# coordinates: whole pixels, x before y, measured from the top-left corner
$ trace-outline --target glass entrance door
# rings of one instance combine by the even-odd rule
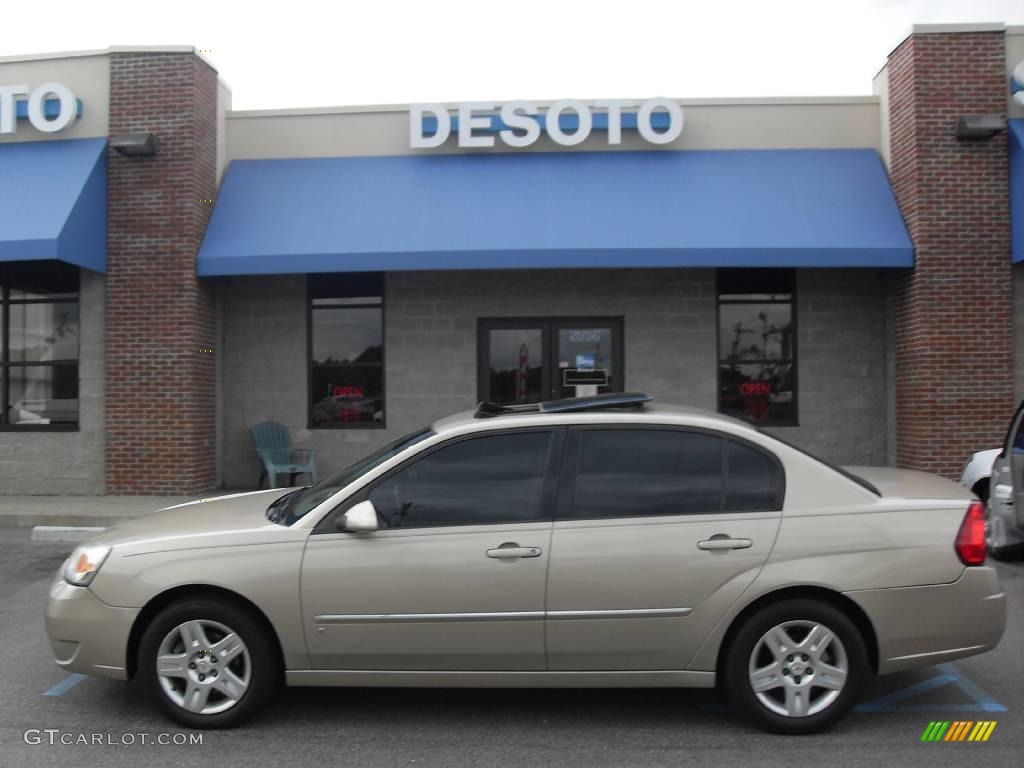
[[[502,318],[479,320],[479,399],[502,404],[525,403],[619,391],[623,391],[622,338],[622,318],[574,318],[510,319]]]

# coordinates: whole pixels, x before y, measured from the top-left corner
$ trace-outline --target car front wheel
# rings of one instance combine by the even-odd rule
[[[159,707],[174,721],[188,728],[228,728],[238,725],[252,716],[273,692],[278,680],[276,653],[267,633],[249,613],[225,601],[210,599],[195,599],[176,603],[163,610],[148,627],[141,638],[138,663],[139,678]]]
[[[762,608],[744,622],[731,642],[725,657],[724,682],[732,702],[746,717],[759,727],[770,732],[796,734],[820,732],[834,725],[851,709],[870,670],[864,642],[857,627],[843,612],[826,603],[810,600],[789,600]]]

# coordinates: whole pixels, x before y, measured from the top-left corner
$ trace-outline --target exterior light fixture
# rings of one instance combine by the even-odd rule
[[[111,136],[109,140],[109,146],[125,157],[150,157],[155,155],[157,150],[155,133],[147,132],[138,132]]]
[[[956,135],[959,140],[989,140],[999,133],[1007,129],[1007,121],[1004,116],[997,114],[975,114],[960,116],[957,125]]]

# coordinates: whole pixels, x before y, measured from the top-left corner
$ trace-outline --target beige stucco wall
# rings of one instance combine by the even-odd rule
[[[105,53],[88,52],[80,55],[63,54],[58,58],[35,57],[31,59],[19,59],[15,57],[0,59],[0,85],[27,85],[31,89],[48,82],[59,82],[68,87],[83,104],[82,116],[65,129],[54,133],[39,132],[28,120],[17,120],[16,133],[0,135],[0,142],[52,140],[106,136],[108,132],[109,94],[109,55]]]
[[[1006,63],[1008,83],[1014,69],[1019,63],[1024,62],[1024,26],[1009,26],[1006,31]],[[1008,117],[1019,119],[1024,118],[1024,106],[1015,101],[1008,92]]]
[[[232,95],[230,90],[223,81],[218,80],[217,105],[217,182],[219,183],[228,164],[226,120],[228,113],[231,109]]]
[[[876,75],[872,82],[873,92],[879,99],[879,127],[880,131],[879,138],[880,153],[886,167],[889,168],[891,155],[890,136],[889,72],[887,63]]]
[[[832,98],[721,99],[679,100],[685,115],[685,126],[678,140],[662,146],[649,145],[633,131],[624,131],[621,145],[608,146],[606,131],[594,131],[585,142],[571,149],[552,142],[545,134],[531,147],[516,150],[498,141],[493,149],[460,149],[454,136],[440,148],[428,150],[410,150],[407,106],[344,108],[316,110],[242,111],[227,114],[228,155],[231,160],[298,157],[367,156],[479,152],[597,151],[782,148],[880,148],[879,101],[876,96]]]

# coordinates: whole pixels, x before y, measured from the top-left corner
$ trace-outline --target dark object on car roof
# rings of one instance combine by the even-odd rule
[[[607,393],[591,396],[554,400],[537,403],[513,404],[506,405],[484,401],[479,404],[475,414],[475,418],[486,418],[503,415],[530,413],[572,413],[599,410],[625,408],[639,408],[653,399],[650,395],[643,393]]]

